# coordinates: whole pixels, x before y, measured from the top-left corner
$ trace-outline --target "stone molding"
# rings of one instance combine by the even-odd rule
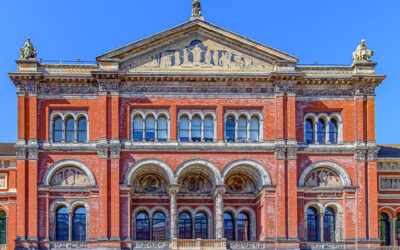
[[[332,161],[325,160],[321,160],[313,163],[305,168],[302,173],[299,179],[299,183],[298,186],[301,187],[305,187],[305,180],[308,175],[314,170],[318,168],[323,167],[328,168],[337,173],[341,180],[343,186],[346,187],[350,187],[352,186],[350,177],[345,169],[337,163]]]
[[[60,169],[67,166],[71,166],[76,167],[82,170],[87,176],[89,180],[89,184],[94,187],[96,184],[95,178],[93,173],[89,167],[85,164],[83,162],[73,159],[65,159],[57,162],[53,164],[47,169],[43,178],[43,185],[50,186],[52,176]]]

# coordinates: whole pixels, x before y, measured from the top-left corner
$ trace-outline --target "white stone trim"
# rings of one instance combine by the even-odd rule
[[[227,181],[225,179],[233,169],[241,165],[244,165],[249,166],[255,169],[258,173],[258,175],[252,177],[255,177],[257,181],[258,188],[265,185],[271,185],[271,178],[267,170],[259,163],[255,161],[248,159],[240,159],[234,161],[230,163],[223,169],[222,174],[222,178],[223,182]]]
[[[185,117],[188,118],[189,126],[188,124],[189,142],[193,141],[192,140],[191,127],[192,121],[196,116],[200,118],[201,122],[201,141],[205,141],[204,134],[204,121],[206,117],[208,117],[212,118],[213,124],[213,142],[217,141],[217,124],[216,114],[214,110],[190,110],[184,109],[179,111],[177,115],[177,141],[180,141],[180,127],[178,127],[180,123],[181,119]]]
[[[74,142],[77,142],[78,130],[78,120],[83,116],[86,120],[86,139],[85,143],[89,141],[89,116],[87,111],[61,111],[55,110],[50,113],[49,126],[49,141],[54,143],[53,138],[53,127],[55,118],[60,117],[62,121],[62,142],[65,142],[65,138],[66,126],[65,122],[68,117],[72,117],[74,121],[74,128],[75,132],[74,137]]]
[[[161,169],[164,174],[164,178],[167,180],[169,185],[177,184],[176,183],[172,169],[164,162],[156,159],[144,159],[137,162],[131,166],[128,170],[125,175],[125,179],[124,184],[127,185],[131,185],[132,178],[133,178],[136,171],[140,169],[140,167],[148,165],[153,165],[157,166]]]
[[[304,187],[305,185],[305,180],[308,175],[314,170],[318,168],[323,167],[328,168],[337,173],[341,180],[343,186],[346,187],[350,187],[352,186],[350,177],[345,169],[340,165],[339,164],[332,161],[325,160],[321,160],[313,163],[304,169],[299,179],[299,183],[298,186],[300,187]]]
[[[200,159],[192,159],[183,163],[176,169],[175,174],[175,182],[176,184],[178,180],[180,176],[181,178],[181,173],[187,168],[192,166],[195,165],[203,166],[209,169],[213,173],[212,180],[214,186],[217,185],[222,185],[223,183],[221,178],[221,174],[217,166],[216,166],[212,163],[206,160]]]
[[[236,220],[238,220],[238,217],[241,212],[245,212],[250,218],[250,237],[249,241],[256,241],[256,214],[253,209],[247,206],[242,206],[237,209],[237,216]],[[237,227],[237,225],[235,226]],[[237,232],[237,228],[236,229]]]
[[[319,119],[323,119],[325,122],[325,140],[324,144],[330,144],[329,137],[329,126],[331,119],[335,119],[337,123],[337,143],[335,144],[343,144],[343,124],[342,115],[339,113],[335,112],[330,114],[324,113],[315,114],[313,113],[308,113],[304,114],[303,123],[304,143],[306,143],[306,128],[305,124],[307,119],[311,119],[313,121],[313,125],[314,129],[313,128],[314,136],[314,143],[317,144],[317,126]]]
[[[226,137],[226,121],[229,116],[233,116],[235,120],[235,142],[239,142],[238,139],[238,121],[241,117],[245,118],[247,122],[246,125],[247,133],[247,137],[245,142],[250,142],[250,122],[252,118],[253,117],[257,117],[259,120],[259,126],[258,130],[259,134],[259,138],[257,142],[252,142],[253,143],[263,142],[263,132],[264,128],[263,123],[263,116],[261,111],[257,110],[227,110],[224,114],[224,122],[223,126],[224,130],[224,141],[227,142]]]
[[[158,140],[158,131],[157,126],[158,120],[160,117],[164,117],[166,119],[167,123],[167,141],[171,140],[170,139],[170,115],[168,110],[160,109],[161,110],[145,109],[136,109],[131,111],[129,125],[130,123],[130,140],[134,142],[133,130],[134,132],[134,121],[135,117],[139,117],[141,118],[143,123],[142,127],[143,137],[142,141],[146,141],[146,137],[145,136],[146,132],[146,128],[145,124],[148,117],[152,117],[154,120],[155,142],[156,141]]]
[[[63,159],[51,165],[47,170],[43,178],[43,185],[50,185],[52,176],[60,169],[67,166],[76,167],[82,170],[87,175],[89,182],[90,185],[95,186],[96,184],[95,178],[93,173],[89,167],[80,161],[72,159]]]

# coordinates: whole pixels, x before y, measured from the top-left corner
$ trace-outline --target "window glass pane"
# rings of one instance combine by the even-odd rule
[[[212,142],[213,140],[213,119],[209,117],[207,117],[206,119],[205,117],[204,124],[203,132],[204,134],[204,140],[207,142]]]
[[[0,244],[7,244],[7,217],[5,212],[1,210],[0,213]]]
[[[153,215],[153,222],[152,220],[153,229],[152,227],[153,233],[153,240],[159,241],[166,240],[166,236],[165,233],[166,229],[165,218],[164,214],[160,213],[157,213]]]
[[[335,211],[331,208],[329,207],[325,209],[325,213],[323,221],[323,231],[324,229],[323,235],[324,241],[328,242],[335,241]]]
[[[141,117],[137,117],[134,119],[133,128],[133,137],[134,141],[142,141],[143,139],[143,121]]]
[[[253,117],[250,122],[250,140],[253,142],[258,142],[259,140],[259,119],[257,117]]]
[[[307,119],[306,121],[305,128],[305,142],[309,144],[314,143],[314,128],[313,121],[311,119]]]
[[[235,122],[234,118],[230,117],[228,117],[226,121],[225,128],[226,140],[229,142],[234,142],[235,140]]]
[[[167,126],[167,122],[166,118],[162,117],[159,117],[157,121],[157,137],[158,141],[167,141],[168,131]]]
[[[85,118],[80,118],[78,121],[78,142],[86,142],[87,140],[87,122]]]
[[[75,209],[72,222],[73,223],[72,230],[72,240],[75,241],[86,241],[86,210],[84,207],[80,207],[76,209]]]
[[[179,127],[179,131],[180,141],[184,142],[188,142],[189,140],[189,121],[187,117],[182,117],[180,120]]]
[[[395,235],[396,238],[394,239],[397,241],[397,245],[399,245],[400,247],[400,213],[398,213],[396,217],[396,221],[395,228],[396,232],[395,233],[396,237]]]
[[[179,238],[182,239],[192,239],[192,223],[190,215],[188,213],[184,212],[179,215]]]
[[[66,132],[65,141],[68,142],[74,142],[75,135],[75,122],[73,118],[67,118],[66,123]]]
[[[243,142],[247,141],[247,120],[245,118],[241,117],[238,121],[238,138],[239,142]]]
[[[250,220],[248,215],[244,213],[240,213],[238,217],[237,225],[238,237],[238,241],[249,241],[250,239]]]
[[[208,237],[208,225],[207,216],[203,213],[197,213],[195,219],[195,238],[207,239]]]
[[[155,121],[153,117],[149,117],[147,118],[146,119],[146,141],[154,141],[155,139]]]
[[[234,224],[233,217],[228,213],[224,213],[224,237],[228,240],[235,240]]]
[[[201,141],[201,119],[197,117],[196,117],[192,119],[191,124],[192,141],[197,142]]]
[[[307,231],[308,241],[318,241],[320,240],[319,233],[319,216],[317,212],[314,208],[308,208],[307,211]]]
[[[381,245],[385,246],[389,246],[390,244],[391,239],[390,238],[391,233],[390,230],[390,224],[388,215],[386,213],[382,213],[380,214],[379,223],[379,236],[381,241]]]
[[[338,136],[337,122],[335,120],[331,120],[329,124],[329,139],[330,143],[335,144],[337,143],[337,134]]]
[[[56,240],[59,241],[68,241],[69,239],[69,216],[68,211],[66,207],[59,207],[56,213]]]
[[[317,128],[317,139],[319,144],[324,144],[325,142],[325,121],[321,119],[318,121]]]
[[[143,213],[139,213],[136,217],[136,240],[150,240],[150,225],[149,218],[147,214],[148,213]]]
[[[62,140],[62,121],[60,117],[58,117],[54,119],[53,128],[53,141],[56,142],[61,142]]]

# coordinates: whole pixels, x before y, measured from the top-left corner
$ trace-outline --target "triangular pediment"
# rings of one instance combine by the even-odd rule
[[[115,50],[98,57],[97,61],[107,61],[109,60],[118,61],[120,71],[132,72],[269,72],[273,71],[274,65],[277,63],[297,64],[298,59],[285,53],[243,37],[236,34],[200,20],[194,20]]]

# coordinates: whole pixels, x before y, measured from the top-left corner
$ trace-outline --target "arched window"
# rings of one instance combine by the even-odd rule
[[[77,207],[79,208],[76,208],[73,215],[72,226],[72,241],[86,241],[86,208],[82,207]]]
[[[72,117],[68,117],[66,120],[66,128],[65,133],[66,133],[65,137],[65,141],[68,142],[74,142],[75,136],[75,122],[73,118]]]
[[[56,241],[68,241],[69,239],[69,217],[68,210],[65,206],[58,208],[56,212]]]
[[[307,209],[307,233],[308,241],[320,241],[319,224],[319,215],[316,209],[311,207]]]
[[[208,239],[208,222],[206,214],[202,212],[200,212],[196,214],[195,219],[195,238],[197,239],[199,238],[204,239]]]
[[[158,212],[153,215],[152,226],[152,240],[159,241],[167,240],[166,239],[166,227],[165,216],[163,213],[159,212]]]
[[[379,234],[382,246],[389,246],[391,241],[390,236],[391,235],[390,228],[389,216],[385,213],[381,213],[380,215],[379,222]]]
[[[232,117],[228,117],[226,120],[225,129],[226,141],[230,142],[234,142],[235,140],[235,119]]]
[[[133,137],[134,141],[142,141],[143,139],[143,121],[141,117],[138,116],[134,118],[133,129]]]
[[[146,118],[145,127],[146,137],[146,141],[154,141],[155,139],[155,122],[154,118],[150,116]]]
[[[192,239],[192,223],[191,216],[186,212],[184,212],[179,215],[179,238],[182,239]]]
[[[313,120],[309,118],[307,120],[306,118],[305,129],[305,142],[309,144],[315,143],[314,142],[314,127]]]
[[[0,210],[0,244],[7,244],[7,218],[6,213],[2,210]]]
[[[331,207],[329,207],[325,209],[325,212],[323,220],[323,237],[325,242],[331,242],[335,241],[336,217],[335,212]]]
[[[331,119],[330,123],[329,124],[329,142],[332,144],[337,144],[338,142],[338,128],[337,121],[335,119]]]
[[[214,135],[213,132],[213,118],[209,117],[207,117],[204,119],[203,130],[204,136],[204,140],[207,142],[212,142],[213,140]]]
[[[244,117],[240,117],[238,121],[238,141],[241,142],[246,142],[247,140],[247,119]]]
[[[325,142],[325,121],[323,119],[319,119],[317,126],[317,140],[319,144],[324,144]]]
[[[78,119],[78,136],[77,141],[80,142],[86,142],[87,140],[87,123],[86,118],[82,117]]]
[[[191,137],[193,142],[200,142],[201,140],[201,119],[199,117],[195,117],[192,119],[191,126]]]
[[[232,241],[235,240],[234,223],[234,221],[232,215],[229,213],[224,213],[224,237],[228,240]]]
[[[149,217],[147,213],[143,212],[140,212],[136,217],[136,240],[150,240],[150,226]]]
[[[400,245],[400,213],[397,213],[396,220],[396,226],[395,224],[396,232],[396,240],[399,247]]]
[[[159,117],[157,121],[157,137],[158,141],[164,142],[167,141],[168,133],[167,123],[167,119],[164,117]]]
[[[250,220],[249,216],[245,213],[239,213],[237,223],[238,241],[249,241],[250,239]]]
[[[53,141],[56,142],[61,142],[62,140],[62,136],[63,130],[62,121],[61,117],[56,117],[53,121]]]
[[[259,142],[260,138],[259,123],[259,119],[256,117],[252,117],[250,123],[250,138],[251,142]]]
[[[183,117],[180,119],[179,128],[179,133],[180,141],[183,142],[188,142],[189,140],[189,121],[187,117]]]

